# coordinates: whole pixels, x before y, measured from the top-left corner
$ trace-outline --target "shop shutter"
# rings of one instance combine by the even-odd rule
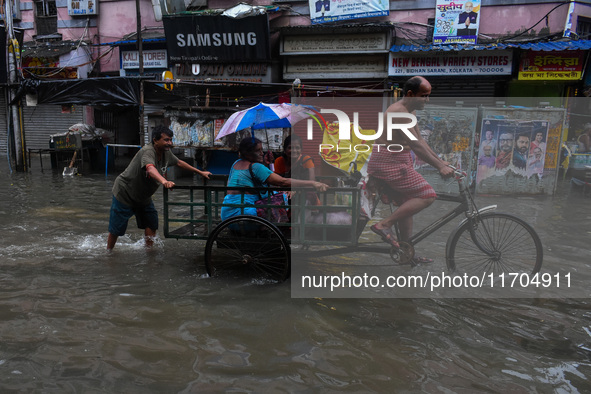
[[[74,112],[62,113],[62,107],[57,105],[38,105],[36,106],[23,106],[23,116],[26,144],[27,149],[44,149],[49,148],[50,135],[55,134],[64,133],[68,131],[69,127],[77,123],[83,123],[84,115],[84,106],[74,106]]]
[[[498,98],[495,99],[495,93],[498,89],[497,85],[505,83],[504,81],[488,80],[483,80],[468,78],[461,80],[445,80],[438,78],[433,77],[428,78],[432,85],[432,92],[431,97],[436,98],[448,97],[451,98],[479,98],[478,103],[481,105],[494,106]],[[469,103],[465,103],[467,107]]]
[[[151,132],[151,128],[149,122],[149,116],[153,116],[155,114],[164,114],[164,109],[161,105],[149,104],[144,105],[144,140],[142,145],[149,143],[151,137],[149,133]]]

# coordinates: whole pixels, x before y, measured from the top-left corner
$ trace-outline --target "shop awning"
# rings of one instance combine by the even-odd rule
[[[423,51],[436,52],[446,51],[477,50],[496,50],[516,48],[527,50],[540,51],[553,51],[576,50],[586,50],[591,49],[591,40],[577,40],[575,41],[563,41],[543,42],[531,43],[533,42],[513,43],[493,43],[472,45],[474,44],[434,45],[395,45],[390,48],[390,52],[419,52]]]

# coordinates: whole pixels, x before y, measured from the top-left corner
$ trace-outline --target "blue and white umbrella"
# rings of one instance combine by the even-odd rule
[[[232,114],[224,124],[217,135],[216,140],[236,132],[247,129],[284,128],[290,127],[297,122],[310,116],[313,112],[312,107],[286,103],[278,104],[271,104],[259,103],[258,105]]]

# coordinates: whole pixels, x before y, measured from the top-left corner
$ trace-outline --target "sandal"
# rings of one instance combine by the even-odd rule
[[[411,261],[416,265],[421,264],[429,264],[434,262],[434,260],[426,257],[415,256]]]
[[[375,224],[370,227],[370,230],[381,237],[382,241],[386,242],[387,243],[396,248],[400,248],[400,246],[397,241],[396,237],[390,228],[386,228],[382,229],[377,228]]]

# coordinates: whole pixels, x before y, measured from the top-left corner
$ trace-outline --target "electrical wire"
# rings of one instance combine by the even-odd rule
[[[500,39],[499,42],[511,40],[510,39],[516,38],[523,35],[530,30],[531,30],[544,20],[554,11],[558,8],[564,5],[568,5],[572,2],[568,1],[567,1],[560,4],[559,4],[553,8],[547,13],[535,24],[529,28],[518,34]]]

